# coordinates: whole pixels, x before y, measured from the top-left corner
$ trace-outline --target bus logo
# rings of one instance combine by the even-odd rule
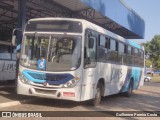
[[[41,63],[40,61],[39,68],[44,68],[44,61],[42,61]]]
[[[42,59],[38,60],[38,66],[37,66],[39,70],[45,70],[46,68],[46,60],[44,59],[40,60]]]
[[[46,86],[49,84],[46,82],[44,82],[43,85]]]

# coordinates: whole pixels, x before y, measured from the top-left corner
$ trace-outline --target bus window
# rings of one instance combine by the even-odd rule
[[[117,46],[117,42],[115,40],[111,39],[110,40],[110,50],[109,48],[108,56],[107,56],[109,61],[116,62],[117,62],[118,57]]]
[[[118,57],[119,63],[124,64],[126,64],[126,56],[125,51],[126,53],[125,49],[126,51],[126,47],[123,43],[119,43],[118,46],[118,53],[119,51]]]
[[[127,53],[127,57],[128,65],[133,65],[134,63],[134,48],[130,46],[128,46]]]
[[[112,39],[110,41],[110,50],[115,51],[116,51],[116,41]]]
[[[134,62],[135,66],[139,66],[139,52],[137,48],[135,48],[134,51],[135,51],[134,54]]]
[[[141,50],[139,50],[139,60],[140,58],[139,62],[139,66],[143,67],[144,65],[144,52]]]
[[[107,44],[105,36],[101,35],[100,36],[99,43],[101,44],[98,46],[105,48],[107,48]]]
[[[103,62],[104,60],[104,63],[107,59],[108,50],[107,49],[109,45],[108,46],[109,40],[109,39],[102,35],[100,35],[99,39],[100,37],[99,42],[100,43],[98,47],[98,61],[102,61]]]
[[[0,60],[10,60],[11,58],[11,46],[3,44],[0,44]]]
[[[80,36],[72,35],[68,36],[62,35],[61,37],[58,35],[43,35],[34,36],[31,34],[26,34],[24,38],[25,40],[24,44],[23,42],[23,47],[21,57],[21,64],[26,67],[31,69],[40,70],[52,71],[57,71],[74,70],[79,68],[81,61],[81,51],[80,53],[81,47],[81,38]],[[38,61],[42,61],[43,60],[47,63],[43,66],[46,66],[42,69],[38,68],[37,66],[39,65]]]
[[[96,63],[96,37],[92,36],[93,35],[88,35],[86,42],[86,45],[84,47],[84,55],[85,59],[84,60],[84,64],[85,68],[91,67],[95,67]]]

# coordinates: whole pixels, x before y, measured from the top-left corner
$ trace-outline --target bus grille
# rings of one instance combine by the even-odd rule
[[[66,79],[67,76],[63,75],[58,75],[46,74],[46,80],[53,81],[58,81]]]
[[[33,73],[28,73],[32,78],[40,80],[53,81],[58,81],[66,79],[68,77],[65,75],[60,75],[46,74],[39,74],[35,73],[37,74]]]
[[[32,78],[42,80],[46,80],[46,75],[44,74],[38,74],[32,73],[28,73]]]

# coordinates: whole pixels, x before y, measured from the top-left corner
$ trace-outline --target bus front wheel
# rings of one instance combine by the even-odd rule
[[[99,82],[96,88],[95,98],[92,100],[92,104],[93,106],[97,106],[99,103],[100,105],[102,93],[101,86],[101,84]]]

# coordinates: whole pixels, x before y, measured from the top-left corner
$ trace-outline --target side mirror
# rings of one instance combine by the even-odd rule
[[[16,40],[17,32],[20,31],[22,32],[22,29],[20,28],[15,28],[14,30],[13,28],[12,37],[12,46],[16,46],[16,42],[18,42]]]
[[[12,46],[16,46],[16,35],[13,35],[12,38]]]

